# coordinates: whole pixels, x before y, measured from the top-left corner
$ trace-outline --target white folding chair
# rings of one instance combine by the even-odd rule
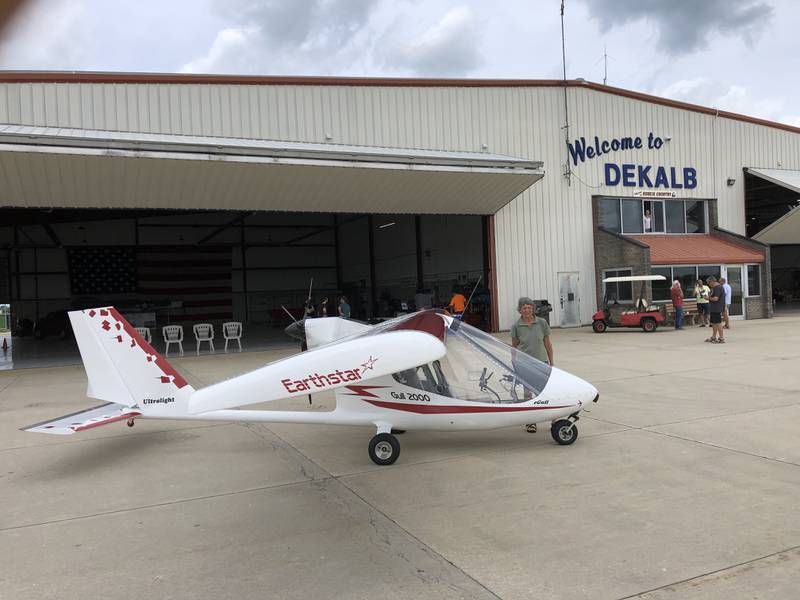
[[[140,336],[149,344],[152,344],[150,329],[146,327],[136,327],[135,329]]]
[[[241,342],[242,330],[242,322],[227,322],[223,324],[223,336],[225,340],[225,352],[228,353],[228,344],[229,340],[235,340],[238,344],[240,353],[242,350]]]
[[[169,348],[170,344],[177,344],[180,351],[180,356],[184,356],[184,352],[182,344],[183,338],[183,327],[179,325],[168,325],[161,328],[164,340],[166,344],[165,355],[169,357]]]
[[[213,324],[202,323],[193,325],[193,330],[197,343],[197,355],[199,355],[201,342],[209,342],[210,352],[215,352],[213,342],[214,335]]]

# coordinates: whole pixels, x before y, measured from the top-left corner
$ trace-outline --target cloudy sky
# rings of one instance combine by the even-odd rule
[[[552,79],[561,77],[560,0],[32,0],[0,38],[0,70],[65,70],[403,77],[510,78]],[[800,126],[800,54],[796,40],[800,3],[795,0],[566,0],[567,77],[603,82],[604,47],[609,55],[607,84]]]

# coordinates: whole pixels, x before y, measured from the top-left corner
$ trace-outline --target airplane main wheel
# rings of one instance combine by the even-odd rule
[[[606,323],[604,321],[600,320],[595,320],[592,325],[594,332],[598,333],[602,333],[606,331],[607,327]]]
[[[135,423],[135,421],[133,418],[129,418],[127,421],[127,426],[130,427],[134,427]]]
[[[368,450],[370,458],[375,464],[383,466],[393,464],[399,456],[400,452],[400,445],[395,436],[389,433],[380,433],[373,437],[370,442]]]
[[[553,423],[551,427],[551,434],[554,440],[561,445],[569,445],[575,442],[578,436],[578,430],[576,426],[572,421],[565,419],[561,419]]]

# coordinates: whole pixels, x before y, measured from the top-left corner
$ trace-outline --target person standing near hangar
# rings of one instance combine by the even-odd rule
[[[553,367],[553,347],[550,339],[551,333],[550,326],[544,318],[535,318],[534,301],[526,297],[521,297],[518,302],[519,320],[511,327],[512,346],[525,353]]]
[[[725,343],[722,321],[722,314],[725,308],[725,291],[722,285],[717,282],[716,278],[712,276],[706,280],[711,288],[711,292],[708,301],[712,331],[711,337],[706,339],[705,342],[716,343]]]
[[[454,289],[452,296],[448,304],[448,311],[456,317],[461,317],[466,309],[466,305],[467,299],[458,289]]]
[[[684,305],[683,301],[684,297],[682,289],[679,280],[675,279],[673,282],[670,292],[671,298],[675,311],[675,330],[683,330],[684,309]]]
[[[521,317],[511,328],[512,347],[541,361],[553,366],[553,348],[550,337],[551,330],[548,322],[542,318],[536,319],[534,301],[527,297],[521,297],[518,301],[518,311]],[[526,425],[527,432],[533,433],[537,431],[536,423]],[[527,392],[525,400],[530,399]]]
[[[700,319],[700,326],[703,327],[709,324],[709,295],[711,291],[709,287],[700,279],[697,279],[694,289],[694,293],[697,303],[698,311]]]

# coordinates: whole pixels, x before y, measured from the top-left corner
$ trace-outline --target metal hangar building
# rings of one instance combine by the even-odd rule
[[[13,318],[41,319],[49,314],[98,302],[118,305],[129,314],[154,314],[157,323],[210,320],[284,324],[283,305],[298,314],[313,276],[315,299],[348,295],[355,318],[384,318],[425,303],[446,304],[454,288],[469,292],[478,284],[470,319],[490,331],[510,328],[519,296],[550,300],[553,326],[588,325],[603,292],[603,277],[660,273],[685,283],[713,274],[726,276],[735,290],[731,313],[738,318],[771,317],[774,299],[790,302],[800,290],[800,128],[581,81],[364,79],[88,73],[0,72],[0,304],[10,304]],[[654,302],[668,300],[667,283],[648,290]],[[620,302],[632,302],[632,291],[613,289]]]

